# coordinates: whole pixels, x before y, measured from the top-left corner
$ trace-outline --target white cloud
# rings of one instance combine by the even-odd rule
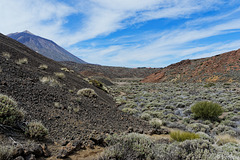
[[[191,46],[191,42],[214,36],[219,35],[230,33],[234,29],[240,29],[240,19],[236,19],[214,26],[204,28],[200,30],[182,29],[167,32],[159,34],[154,34],[154,36],[147,36],[146,38],[152,37],[154,40],[149,43],[144,45],[120,46],[114,46],[114,50],[112,50],[112,46],[105,48],[92,49],[90,47],[87,52],[80,50],[79,53],[86,53],[84,58],[88,61],[95,63],[99,62],[99,58],[106,65],[125,65],[130,67],[137,66],[140,64],[143,66],[145,65],[149,65],[157,67],[168,65],[168,61],[171,59],[177,61],[184,59],[191,58],[200,58],[214,55],[218,54],[235,49],[240,48],[240,40],[236,41],[230,41],[225,44],[222,42],[218,42],[210,44],[202,44]],[[110,57],[105,55],[114,55]],[[101,54],[102,50],[105,54]],[[148,39],[144,39],[147,41]],[[158,36],[158,38],[155,37]]]
[[[61,26],[65,23],[65,17],[77,11],[71,7],[70,7],[65,4],[58,2],[54,0],[36,0],[38,1],[28,0],[1,0],[0,6],[1,22],[0,29],[2,33],[7,34],[19,31],[29,30],[34,33],[48,38],[54,38],[57,34],[61,34],[62,30]]]
[[[0,29],[2,33],[6,34],[27,29],[36,34],[50,39],[63,46],[70,48],[72,52],[88,62],[105,64],[110,65],[116,65],[137,66],[140,62],[143,65],[159,65],[159,63],[166,65],[170,59],[180,59],[189,56],[194,58],[193,54],[197,54],[197,56],[203,56],[202,52],[210,53],[209,50],[213,52],[217,51],[214,47],[223,48],[218,51],[223,51],[227,49],[235,49],[239,43],[232,41],[228,42],[231,47],[226,46],[215,43],[207,45],[205,44],[198,44],[191,46],[190,44],[195,41],[210,37],[229,33],[240,28],[240,17],[239,19],[240,8],[223,14],[191,20],[184,24],[180,24],[172,30],[165,29],[158,33],[142,32],[141,35],[136,34],[120,36],[103,43],[108,43],[108,47],[100,46],[92,42],[92,47],[89,43],[89,48],[79,47],[71,49],[71,45],[98,37],[103,37],[115,32],[126,28],[134,24],[156,19],[167,18],[174,20],[180,18],[190,19],[191,15],[213,11],[220,9],[219,6],[234,4],[235,0],[226,1],[222,0],[204,0],[200,1],[184,0],[70,0],[71,4],[67,4],[57,0],[39,0],[35,1],[31,0],[1,0],[0,7],[1,22]],[[81,15],[80,22],[68,22],[68,16],[73,16]],[[78,25],[75,30],[68,29],[64,24],[73,23],[72,25]]]

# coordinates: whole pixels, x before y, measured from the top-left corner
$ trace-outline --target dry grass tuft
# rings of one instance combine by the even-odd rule
[[[48,76],[49,77],[44,77],[40,78],[40,82],[42,82],[44,84],[48,84],[50,86],[54,86],[52,87],[57,86],[61,86],[59,87],[63,86],[59,83],[61,82],[58,82],[55,78]]]
[[[42,64],[37,68],[44,70],[45,70],[49,67],[45,64]]]
[[[231,136],[231,135],[226,134],[224,135],[220,135],[216,136],[218,146],[219,145],[223,145],[227,143],[231,143],[240,144],[240,140],[236,138]]]
[[[66,77],[64,73],[60,72],[54,72],[55,76],[61,79],[62,79]]]
[[[173,131],[170,133],[170,137],[175,140],[179,142],[181,142],[187,140],[198,139],[200,136],[197,134],[189,132],[182,131],[176,130],[177,131]]]
[[[26,58],[23,58],[19,59],[15,61],[16,63],[16,64],[20,65],[24,64],[28,64],[28,59]]]
[[[11,54],[7,52],[2,52],[2,56],[7,60],[9,60],[11,58]]]

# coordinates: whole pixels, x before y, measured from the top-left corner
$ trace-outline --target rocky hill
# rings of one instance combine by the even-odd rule
[[[159,70],[159,68],[147,68],[143,67],[139,68],[134,68],[118,67],[104,66],[92,64],[80,64],[72,62],[61,62],[61,64],[65,65],[68,67],[73,69],[78,72],[82,75],[86,77],[97,76],[106,77],[111,79],[118,78],[143,78]]]
[[[171,81],[178,82],[220,82],[225,82],[240,81],[240,49],[233,51],[217,55],[212,57],[192,60],[184,60],[175,64],[170,65],[157,72],[150,75],[141,81],[144,82],[167,82]]]
[[[13,33],[8,35],[9,37],[14,39],[27,46],[33,50],[47,57],[56,61],[72,61],[78,63],[82,63],[86,64],[86,62],[73,55],[58,45],[52,41],[41,37],[33,34],[32,33],[28,31],[23,31],[25,32],[21,32]]]
[[[0,34],[0,94],[2,94],[13,98],[17,103],[19,108],[22,108],[25,112],[25,116],[24,121],[40,121],[49,130],[49,134],[44,142],[53,147],[52,155],[55,156],[59,151],[56,146],[57,146],[63,142],[69,143],[74,140],[78,140],[83,144],[98,144],[98,141],[92,137],[121,132],[126,131],[130,126],[135,130],[148,130],[150,127],[144,122],[136,118],[124,113],[117,109],[112,97],[102,90],[93,86],[86,81],[82,79],[82,76],[60,64],[39,54],[20,43],[10,38]],[[0,135],[1,143],[3,146],[17,142],[21,144],[21,146],[29,141],[25,136],[19,133],[18,129],[6,130],[6,126],[0,124]],[[92,89],[97,94],[92,94],[88,96],[78,91],[85,88]],[[66,150],[63,153],[70,151]],[[17,134],[14,132],[17,130]]]

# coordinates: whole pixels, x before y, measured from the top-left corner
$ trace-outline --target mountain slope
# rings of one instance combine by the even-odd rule
[[[96,76],[101,76],[106,77],[111,79],[118,78],[142,78],[147,76],[159,70],[159,68],[143,68],[145,67],[139,68],[134,68],[118,67],[104,66],[92,64],[80,64],[72,62],[61,62],[61,64],[65,65],[68,67],[73,69],[78,72],[82,75],[87,77]]]
[[[168,81],[191,82],[199,82],[206,81],[204,82],[231,81],[240,81],[240,49],[233,51],[229,52],[218,55],[212,57],[192,60],[184,60],[175,64],[170,65],[159,71],[150,75],[144,79],[143,78],[142,82],[163,82]]]
[[[13,39],[14,39],[27,46],[33,50],[47,57],[56,61],[72,61],[78,63],[86,63],[86,62],[73,55],[52,41],[35,35],[31,33],[28,31],[23,31],[25,32],[21,32],[13,33],[6,36],[8,36]]]
[[[63,70],[64,66],[35,52],[24,45],[12,39],[0,34],[0,93],[11,97],[17,101],[19,107],[24,109],[26,112],[26,121],[36,120],[42,122],[49,130],[49,134],[48,138],[52,141],[57,143],[62,140],[82,139],[83,142],[88,141],[91,136],[96,135],[104,135],[108,133],[125,131],[130,127],[138,129],[142,128],[149,129],[148,124],[136,118],[126,114],[117,109],[112,97],[105,92],[91,85],[80,77],[77,73]],[[91,88],[97,93],[97,97],[88,97],[77,95],[78,89]],[[51,78],[55,85],[51,86],[51,80],[48,84],[42,81],[43,77]],[[17,137],[12,137],[17,141],[23,144],[23,142]],[[65,76],[59,76],[55,73],[63,73]],[[0,138],[2,143],[4,144],[1,138],[2,134],[0,131]],[[48,67],[41,68],[40,65],[44,65]]]

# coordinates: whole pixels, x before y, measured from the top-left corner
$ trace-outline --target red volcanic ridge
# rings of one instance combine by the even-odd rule
[[[211,57],[192,60],[187,59],[177,63],[168,66],[155,73],[152,74],[143,79],[142,82],[178,82],[227,82],[240,81],[240,49],[236,50],[221,54]]]

